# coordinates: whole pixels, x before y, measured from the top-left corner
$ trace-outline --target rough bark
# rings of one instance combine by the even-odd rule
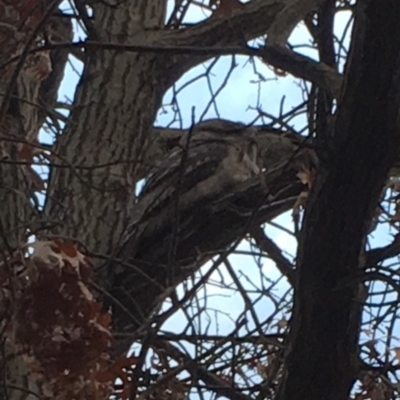
[[[65,49],[46,53],[39,53],[35,56],[26,54],[22,58],[24,62],[18,66],[18,62],[4,65],[9,59],[25,49],[38,21],[44,16],[39,12],[28,13],[24,0],[0,4],[0,40],[1,44],[0,55],[0,63],[3,67],[0,74],[0,202],[2,206],[0,214],[0,255],[1,261],[8,258],[9,254],[26,241],[26,230],[32,227],[33,219],[38,217],[38,213],[31,204],[31,197],[40,182],[29,166],[22,163],[30,162],[38,131],[43,122],[48,109],[53,107],[65,65],[67,53]],[[5,399],[19,400],[37,398],[37,393],[43,393],[39,380],[29,378],[31,372],[19,356],[14,354],[8,341],[2,341],[1,348],[2,359],[0,367],[1,384],[0,389],[0,396]],[[45,15],[50,25],[54,22],[58,30],[64,33],[63,41],[72,35],[71,24],[66,21],[62,24],[57,24],[58,18]],[[57,69],[51,71],[47,70],[47,58],[57,59]],[[45,1],[39,11],[52,11],[47,6],[57,7],[57,3]],[[39,101],[40,93],[46,97]],[[25,23],[20,25],[22,19]],[[7,267],[2,263],[2,268]]]
[[[307,209],[299,254],[299,282],[295,297],[285,383],[278,398],[284,400],[332,400],[347,399],[357,374],[357,348],[361,308],[357,298],[359,258],[366,233],[387,175],[399,152],[400,138],[400,78],[399,74],[400,58],[400,4],[396,1],[385,1],[371,0],[358,3],[349,62],[347,69],[347,84],[342,101],[339,105],[334,138],[326,159],[320,167]]]
[[[15,75],[15,70],[18,65],[14,64],[4,67],[0,77],[0,134],[1,138],[0,147],[1,158],[6,160],[0,167],[0,202],[6,205],[7,211],[0,213],[0,252],[4,254],[15,249],[22,240],[33,213],[33,209],[29,202],[30,187],[25,173],[27,169],[16,164],[19,160],[19,150],[18,143],[25,140],[35,132],[37,117],[37,110],[34,105],[40,86],[40,81],[36,81],[29,75],[29,66],[19,65],[19,75]],[[26,25],[20,29],[16,28],[21,17],[18,1],[16,6],[9,4],[0,4],[0,11],[2,26],[0,33],[0,40],[2,44],[0,52],[0,63],[2,64],[17,52],[22,50],[30,35],[32,28],[28,20]]]
[[[109,51],[91,51],[87,56],[87,61],[83,75],[77,91],[74,108],[68,126],[58,142],[56,152],[63,160],[71,165],[70,169],[53,170],[51,176],[50,196],[46,205],[46,212],[52,220],[58,219],[59,224],[55,231],[77,239],[92,251],[108,254],[118,242],[127,222],[135,200],[135,170],[144,148],[145,137],[152,125],[163,94],[167,88],[160,82],[162,70],[161,58],[153,54],[142,54],[136,53],[126,54]],[[94,11],[96,16],[94,27],[97,37],[106,41],[130,41],[134,35],[147,34],[151,38],[151,29],[157,27],[161,28],[165,10],[162,1],[151,1],[146,3],[146,8],[141,1],[132,1],[114,9],[102,4],[96,5]],[[93,169],[81,170],[73,168],[80,165],[92,165]]]
[[[179,54],[167,61],[168,70],[173,70],[178,77],[192,67],[216,54],[242,54],[261,57],[265,62],[277,68],[288,72],[299,78],[311,81],[324,88],[328,89],[335,97],[339,97],[342,81],[341,76],[332,68],[321,62],[316,62],[308,57],[289,51],[283,47],[283,41],[302,18],[316,8],[323,0],[309,0],[305,1],[293,0],[254,0],[228,18],[213,18],[189,28],[176,31],[167,31],[162,33],[154,44],[168,47],[173,46],[175,53],[180,48]],[[268,45],[261,48],[254,49],[247,46],[247,41],[268,33]],[[234,49],[227,46],[241,45]],[[213,48],[217,52],[212,52]]]
[[[206,54],[196,57],[181,54],[174,57],[158,52],[126,53],[99,50],[86,51],[87,60],[68,125],[58,140],[56,151],[58,162],[69,165],[69,169],[52,169],[49,195],[45,211],[46,219],[58,225],[48,233],[71,237],[92,251],[107,255],[114,249],[131,217],[135,201],[134,192],[135,181],[142,178],[147,146],[155,149],[150,131],[163,95],[170,85],[191,67],[213,55]],[[129,44],[142,43],[155,44],[159,43],[176,44],[179,37],[189,45],[236,45],[242,42],[244,29],[246,38],[253,38],[267,31],[276,13],[282,9],[281,1],[254,1],[240,14],[236,14],[230,19],[212,19],[200,25],[188,29],[176,31],[161,30],[165,11],[165,2],[161,0],[118,2],[118,7],[109,7],[107,3],[101,2],[94,5],[95,17],[89,38],[100,42]],[[23,167],[15,163],[2,163],[1,201],[3,205],[1,217],[3,233],[12,248],[16,247],[31,220],[32,208],[29,201],[30,193]],[[26,86],[27,90],[16,93],[17,97],[45,107],[52,107],[66,53],[56,49],[49,54],[55,68],[42,85]],[[2,375],[6,378],[7,397],[11,399],[27,398],[32,399],[41,391],[29,374],[20,358],[14,358]],[[28,103],[18,101],[10,104],[15,104],[17,118],[13,119],[13,109],[2,108],[10,123],[1,131],[10,137],[10,128],[20,127],[18,119],[24,117],[26,130],[37,133],[37,127],[44,115]],[[286,201],[291,202],[299,189],[289,190],[289,198],[283,198],[284,206],[275,205],[276,212],[287,208]],[[66,40],[69,34],[51,37],[53,41]],[[154,151],[159,155],[170,148],[168,143],[166,148],[158,148]],[[7,75],[3,75],[3,91],[8,87]],[[12,53],[4,51],[2,61],[7,61]],[[18,76],[18,80],[24,82],[24,70]],[[17,140],[24,139],[25,131],[19,136],[15,133]],[[11,75],[15,64],[10,64]]]
[[[179,53],[173,57],[160,51],[130,53],[107,50],[88,49],[87,60],[68,125],[58,141],[56,152],[64,163],[70,164],[71,168],[53,169],[46,209],[47,218],[58,223],[51,233],[74,238],[90,252],[110,256],[114,253],[135,213],[135,183],[144,176],[143,167],[148,159],[146,155],[148,148],[156,153],[161,151],[149,138],[156,112],[167,89],[185,72],[196,64],[209,58],[208,53],[194,57]],[[253,37],[267,31],[277,13],[282,11],[283,3],[291,4],[291,2],[253,2],[241,12],[233,15],[229,20],[212,18],[202,24],[178,31],[162,30],[164,7],[161,1],[146,2],[146,8],[141,1],[121,4],[115,9],[99,4],[95,6],[94,30],[97,42],[130,44],[165,45],[226,45],[240,43],[243,38],[242,29],[251,26],[245,36]],[[140,299],[137,307],[146,311],[150,309],[147,299]],[[297,185],[295,190],[289,192],[292,201],[300,189]],[[220,242],[227,243],[223,238],[216,241],[220,249]],[[110,287],[109,282],[100,282],[104,287]],[[289,203],[278,210],[290,208]],[[94,167],[81,169],[82,165]],[[221,237],[227,232],[222,228]]]
[[[215,193],[207,200],[200,198],[196,204],[197,214],[192,212],[194,204],[180,211],[180,231],[175,239],[177,247],[171,263],[171,235],[160,235],[161,231],[154,228],[157,217],[144,213],[139,221],[131,221],[138,212],[148,209],[149,194],[144,193],[138,203],[134,195],[135,183],[148,173],[147,162],[153,153],[159,156],[176,145],[176,135],[165,133],[167,139],[160,139],[160,146],[155,146],[151,132],[156,112],[167,89],[187,70],[213,55],[204,53],[199,55],[176,54],[172,57],[160,51],[136,52],[129,53],[91,48],[87,51],[85,69],[81,79],[69,123],[58,140],[56,151],[60,160],[71,168],[53,168],[45,216],[58,224],[49,234],[57,234],[75,239],[90,252],[110,256],[115,254],[128,264],[108,262],[106,273],[99,273],[99,281],[125,308],[114,307],[115,328],[121,332],[131,323],[131,330],[153,310],[156,299],[166,287],[181,280],[214,254],[242,236],[251,215],[254,223],[272,218],[292,205],[303,186],[295,176],[297,170],[291,162],[285,167],[273,164],[270,170],[228,188],[224,193]],[[236,12],[229,18],[214,18],[190,28],[175,31],[163,29],[165,0],[132,0],[110,7],[107,2],[95,2],[92,38],[100,43],[197,46],[223,46],[244,44],[246,40],[268,32],[279,14],[280,22],[285,20],[285,9],[293,16],[294,7],[306,4],[296,18],[303,16],[317,1],[303,2],[291,0],[254,0],[240,12]],[[1,172],[1,178],[9,180],[1,183],[0,200],[7,205],[0,215],[4,229],[8,232],[18,229],[23,232],[31,209],[22,211],[29,198],[24,177],[18,166],[13,165]],[[11,399],[23,398],[32,399],[36,396],[15,388],[8,394]],[[22,373],[26,383],[17,382],[22,388],[29,389],[30,374]],[[134,227],[141,233],[139,237],[125,234],[127,227]],[[282,60],[277,53],[266,51],[278,65]],[[175,266],[171,283],[169,271],[159,265]],[[285,64],[290,73],[290,56],[285,53]],[[334,73],[335,94],[341,82]],[[195,245],[204,253],[200,258],[193,252]],[[165,232],[174,230],[162,219]],[[316,69],[311,69],[307,76],[314,80]],[[210,221],[217,223],[222,229],[213,230]],[[149,284],[144,273],[150,276],[157,284]],[[298,365],[295,351],[292,357],[294,368]],[[117,251],[122,239],[126,241],[121,252]],[[286,160],[291,157],[287,151],[281,155]],[[122,343],[120,350],[126,350],[129,343]],[[289,370],[289,383],[293,376],[293,370]],[[38,96],[38,88],[35,89],[33,100]],[[330,80],[333,71],[326,69]],[[167,207],[159,215],[169,212]],[[294,21],[288,18],[289,27]],[[318,77],[320,85],[325,80]],[[22,192],[23,202],[18,196]],[[131,314],[140,309],[136,316]]]

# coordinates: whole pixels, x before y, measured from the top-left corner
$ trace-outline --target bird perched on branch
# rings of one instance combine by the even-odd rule
[[[295,176],[312,158],[309,150],[302,147],[303,138],[274,130],[269,127],[251,127],[227,121],[211,120],[196,125],[181,138],[180,143],[167,154],[161,163],[154,168],[140,194],[124,238],[118,257],[133,265],[140,265],[149,277],[157,277],[168,286],[172,283],[168,266],[192,265],[204,261],[204,257],[199,260],[199,253],[209,257],[224,248],[243,233],[252,211],[258,210],[257,223],[272,217],[293,205],[302,188],[302,182]],[[114,286],[133,287],[139,276],[130,271],[131,281],[128,281],[124,265],[118,263],[111,270],[114,276],[109,278]],[[150,296],[152,285],[146,281],[143,285],[143,296]],[[191,273],[189,268],[183,275]]]
[[[209,120],[196,125],[181,138],[179,145],[166,156],[149,177],[139,196],[139,202],[136,206],[136,222],[157,215],[157,225],[163,224],[164,219],[171,219],[173,210],[178,201],[180,213],[199,204],[225,194],[238,185],[257,175],[264,174],[273,169],[285,168],[289,164],[300,171],[305,161],[304,151],[299,151],[301,143],[304,139],[298,135],[285,133],[269,127],[249,127],[245,125],[224,120]]]

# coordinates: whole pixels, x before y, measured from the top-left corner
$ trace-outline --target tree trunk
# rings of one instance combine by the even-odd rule
[[[235,12],[228,18],[212,18],[204,23],[180,30],[163,29],[166,6],[164,0],[131,0],[111,5],[107,2],[94,2],[94,25],[89,28],[89,39],[94,46],[84,52],[86,62],[68,124],[58,139],[55,152],[62,167],[53,166],[44,214],[55,226],[47,229],[46,234],[72,238],[89,253],[107,258],[95,259],[99,285],[105,288],[124,308],[113,305],[115,330],[132,333],[153,310],[165,288],[180,281],[195,271],[212,255],[226,248],[245,233],[249,219],[254,224],[267,220],[290,208],[303,188],[296,176],[297,166],[293,163],[281,165],[294,151],[290,138],[275,144],[273,148],[280,155],[276,163],[260,177],[254,177],[227,190],[214,193],[212,198],[202,198],[187,207],[180,216],[180,230],[175,238],[172,227],[166,223],[157,231],[157,217],[165,218],[166,209],[155,216],[147,212],[151,196],[145,194],[136,202],[135,184],[149,172],[147,161],[153,161],[176,145],[176,132],[165,133],[166,140],[154,137],[160,131],[153,129],[154,120],[165,92],[180,76],[192,67],[216,54],[198,51],[203,46],[234,46],[268,32],[278,41],[303,16],[320,1],[276,0],[252,0],[241,12]],[[29,201],[30,192],[22,165],[1,164],[0,201],[8,206],[0,213],[2,233],[9,243],[4,242],[2,248],[15,248],[22,238],[33,211]],[[296,75],[316,80],[333,93],[337,93],[342,80],[334,71],[300,56],[291,57],[289,53],[276,48],[269,52],[268,48],[259,54],[279,67],[285,66]],[[42,392],[20,358],[15,358],[3,375],[7,379],[9,399],[33,399]],[[165,46],[164,50],[134,52],[101,49],[104,43],[120,45]],[[294,391],[298,383],[293,377],[298,372],[300,360],[294,351],[288,377]],[[304,252],[301,264],[307,277],[307,266],[316,264],[308,253]],[[38,85],[27,99],[34,101],[41,94],[42,99],[50,89],[40,94]],[[354,292],[353,285],[342,299],[348,306]],[[116,351],[121,353],[127,350],[130,343],[122,340]],[[170,245],[174,240],[178,243],[171,264]],[[304,244],[313,243],[311,234],[306,231]],[[302,325],[294,342],[296,347],[304,331]],[[193,46],[191,50],[168,49],[174,46]],[[174,279],[170,281],[170,271],[159,265],[174,268]],[[320,367],[318,359],[305,374]],[[309,153],[299,152],[304,162],[308,161]],[[312,294],[321,295],[321,290],[311,286]],[[41,120],[41,115],[34,115],[34,127]],[[329,203],[333,185],[324,196]],[[142,210],[144,217],[138,221],[133,218]],[[156,285],[150,286],[146,274],[155,280]],[[334,283],[325,283],[323,289],[332,289]],[[342,261],[334,259],[329,271]],[[195,246],[204,254],[196,258]],[[321,215],[311,207],[309,220],[314,213]],[[2,83],[1,90],[6,91],[6,80]],[[339,265],[340,276],[347,274]],[[8,134],[8,128],[2,128],[2,134]],[[19,126],[17,122],[12,119],[11,126]],[[359,251],[359,237],[354,243]],[[214,230],[211,221],[221,228]],[[286,21],[284,27],[275,21]],[[372,182],[374,189],[379,186],[377,182]],[[304,278],[299,284],[307,286]],[[13,113],[7,108],[8,118]],[[349,316],[339,314],[347,321]],[[123,261],[112,259],[115,255]],[[31,109],[24,114],[33,114]]]
[[[62,161],[73,167],[52,170],[50,193],[46,206],[46,214],[52,220],[58,220],[58,225],[53,232],[77,239],[93,253],[109,254],[119,242],[135,203],[135,172],[140,162],[141,153],[145,152],[146,136],[151,129],[166,88],[160,81],[163,70],[160,57],[154,54],[132,53],[109,51],[90,51],[87,55],[87,61],[75,99],[76,106],[71,114],[69,123],[59,140],[56,151]],[[129,42],[135,40],[135,36],[152,35],[147,29],[161,28],[165,10],[163,1],[147,1],[145,8],[140,1],[131,1],[116,11],[101,3],[93,8],[96,16],[94,29],[99,40]]]
[[[154,147],[152,129],[156,114],[166,90],[184,73],[195,65],[209,58],[209,54],[187,55],[181,52],[170,54],[166,52],[122,52],[98,49],[87,51],[87,61],[77,92],[69,123],[58,141],[56,151],[61,161],[72,168],[52,168],[51,182],[45,210],[47,218],[58,225],[49,233],[74,238],[91,254],[100,254],[109,257],[115,255],[127,229],[135,215],[135,183],[142,178],[151,154],[159,154],[164,151]],[[282,15],[282,4],[276,1],[252,2],[242,14],[233,15],[228,24],[226,19],[212,19],[206,23],[183,31],[162,30],[165,7],[164,1],[151,0],[143,7],[141,0],[125,3],[115,10],[101,4],[95,6],[94,38],[97,42],[112,43],[157,45],[161,43],[166,47],[176,44],[186,46],[203,44],[212,45],[230,45],[243,41],[241,26],[247,26],[251,18],[252,26],[244,35],[249,39],[266,31],[277,14]],[[124,285],[137,279],[137,275],[130,269],[124,268],[124,273],[115,275],[115,263],[106,263],[104,272],[104,257],[97,263],[101,270],[98,283],[116,295],[117,291],[126,289]],[[272,189],[272,197],[282,188],[281,204],[273,203],[269,213],[270,218],[291,206],[302,186],[292,174],[288,181],[296,182],[294,186],[283,190],[286,181]],[[218,250],[244,235],[243,229],[238,229],[244,220],[239,218],[234,229],[221,229],[216,240]],[[161,251],[159,263],[165,263],[166,245],[160,250],[156,235],[138,238],[137,243],[146,243],[149,255]],[[148,297],[137,294],[133,301],[144,317],[153,309],[154,303],[148,301]],[[120,316],[121,310],[117,306],[113,314],[119,331],[129,322]],[[181,281],[190,272],[194,271],[193,260],[189,260],[190,270],[184,274],[177,274],[175,283]],[[202,247],[200,234],[191,238],[190,246]],[[230,226],[229,214],[224,212],[221,221]],[[135,255],[129,254],[129,246],[124,246],[124,257],[130,259]],[[165,287],[165,278],[159,275],[158,287]],[[132,301],[125,296],[125,308],[131,309]],[[260,181],[251,189],[260,194]],[[232,32],[232,35],[217,35],[219,31]],[[196,261],[196,268],[200,267],[205,260]],[[287,0],[287,10],[291,9],[292,0]],[[134,296],[135,288],[131,287],[128,293]],[[150,298],[155,299],[160,293],[159,288],[156,296],[153,292]],[[203,249],[217,250],[210,244]],[[138,261],[146,262],[146,257],[140,256]],[[248,189],[244,195],[250,198]]]
[[[33,207],[32,200],[35,191],[42,190],[40,177],[30,168],[30,163],[37,144],[37,134],[49,110],[53,108],[56,100],[58,87],[61,81],[68,53],[66,49],[54,50],[50,56],[46,52],[38,53],[37,56],[26,54],[22,57],[24,63],[18,66],[18,61],[9,64],[10,58],[25,50],[34,28],[42,15],[35,12],[26,14],[26,2],[20,1],[0,4],[0,40],[1,44],[0,61],[2,68],[0,75],[0,158],[0,202],[1,206],[0,219],[0,248],[2,273],[13,273],[7,262],[11,254],[27,241],[27,229],[33,230],[41,223],[39,211]],[[0,368],[1,383],[0,398],[15,400],[37,399],[37,393],[44,393],[39,380],[32,378],[31,371],[19,355],[14,353],[8,340],[2,340],[1,347],[2,360]],[[53,32],[61,36],[53,38],[55,42],[62,40],[72,40],[72,28],[70,22],[65,20],[61,23],[49,13],[46,18],[49,26],[53,26]],[[47,11],[56,10],[57,2],[43,2],[44,9],[50,5]],[[48,67],[49,57],[57,61],[57,68],[51,71]],[[32,48],[37,45],[38,39],[31,43]],[[5,322],[2,318],[1,328],[3,331]],[[45,98],[41,97],[45,86]],[[25,23],[20,26],[21,19]],[[13,30],[16,25],[19,29]]]
[[[368,228],[390,169],[400,151],[400,69],[400,2],[372,0],[358,4],[347,71],[347,84],[338,108],[335,130],[335,136],[319,169],[306,212],[298,263],[299,282],[295,295],[294,309],[291,326],[290,350],[287,361],[287,376],[279,400],[346,400],[357,377],[359,327],[362,308],[358,295],[360,276],[360,257]]]

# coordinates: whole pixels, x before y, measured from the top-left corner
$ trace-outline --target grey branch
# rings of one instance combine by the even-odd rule
[[[264,48],[258,50],[259,56],[267,63],[275,67],[290,73],[294,76],[308,81],[314,83],[321,88],[327,90],[337,99],[339,99],[343,80],[342,74],[340,74],[331,67],[323,63],[317,62],[306,56],[298,54],[283,47],[272,47],[268,45]]]
[[[268,33],[273,37],[273,43],[281,42],[283,38],[288,37],[293,29],[304,16],[318,5],[323,0],[253,0],[241,9],[235,12],[230,16],[225,18],[217,17],[212,17],[208,20],[188,28],[163,33],[163,42],[167,41],[169,45],[198,46],[229,45],[243,44],[247,41]]]
[[[276,15],[272,24],[268,30],[268,45],[275,47],[285,47],[287,41],[293,30],[299,22],[305,18],[308,13],[317,9],[318,5],[322,4],[326,0],[289,0],[284,2],[284,8]]]
[[[323,0],[254,0],[228,18],[213,18],[188,28],[163,33],[162,38],[153,40],[152,45],[179,48],[198,48],[199,54],[192,52],[190,57],[186,54],[178,54],[166,61],[171,65],[170,70],[174,72],[170,77],[175,79],[183,74],[188,69],[216,55],[211,49],[220,50],[220,54],[241,54],[251,56],[259,56],[267,63],[300,78],[315,83],[321,88],[329,90],[335,98],[339,98],[342,81],[342,76],[336,71],[323,63],[318,62],[308,57],[292,52],[285,48],[286,42],[295,26],[311,11],[315,9]],[[247,47],[246,43],[250,40],[268,33],[268,45],[263,49],[254,49]],[[209,49],[209,53],[199,51]]]

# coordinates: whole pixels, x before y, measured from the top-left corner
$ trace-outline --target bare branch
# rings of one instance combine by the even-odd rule
[[[270,47],[269,46],[258,50],[258,54],[264,61],[273,66],[289,73],[297,77],[308,81],[314,83],[321,88],[329,91],[331,95],[338,99],[339,97],[342,84],[342,76],[334,70],[335,69],[323,63],[317,62],[308,57],[296,53],[282,47]]]
[[[283,255],[281,250],[279,248],[271,239],[267,237],[262,229],[258,226],[251,229],[250,234],[254,239],[258,247],[259,247],[268,254],[275,263],[277,267],[284,276],[286,276],[290,283],[294,286],[295,282],[295,276],[293,266]]]

